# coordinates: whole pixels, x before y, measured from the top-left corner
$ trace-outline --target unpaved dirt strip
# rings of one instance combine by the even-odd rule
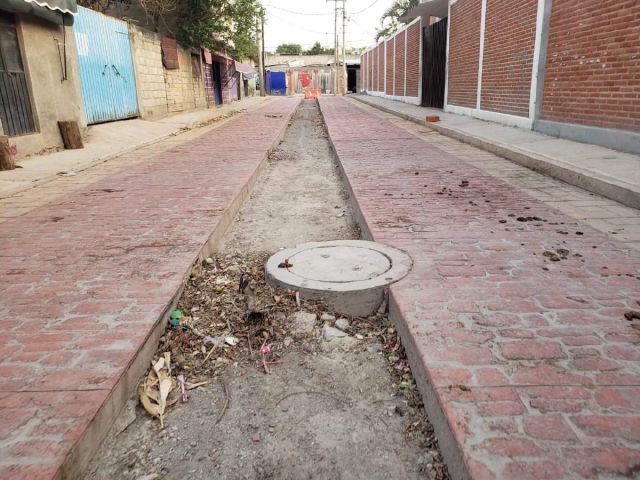
[[[260,323],[231,314],[245,298],[230,287],[240,280],[240,273],[256,269],[253,276],[259,301],[274,302],[261,281],[260,267],[265,255],[303,242],[359,238],[359,231],[351,216],[350,200],[328,142],[316,101],[302,101],[279,148],[275,150],[254,191],[221,243],[218,255],[188,282],[179,307],[194,317],[209,319],[196,321],[197,330],[215,337],[227,328],[226,320],[241,342],[214,355],[209,377],[198,375],[211,383],[190,391],[188,404],[179,403],[168,410],[164,429],[132,400],[97,456],[90,471],[92,479],[130,478],[143,480],[168,479],[444,479],[448,477],[404,355],[395,332],[385,315],[364,319],[351,319],[348,339],[326,342],[322,336],[321,306],[303,305],[301,309],[319,314],[312,333],[304,334],[282,313]],[[174,329],[159,347],[158,354],[170,349],[178,369],[182,368],[190,381],[196,379],[184,365],[198,365],[202,358],[192,329]],[[270,330],[267,342],[285,363],[272,365],[269,376],[257,367],[260,336]],[[249,346],[239,332],[250,331],[253,347]],[[226,381],[230,401],[225,412],[226,397],[222,381]],[[295,309],[295,300],[285,300]],[[211,291],[226,289],[218,296]]]

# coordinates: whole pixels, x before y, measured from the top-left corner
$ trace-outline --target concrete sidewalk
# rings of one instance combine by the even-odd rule
[[[65,150],[50,154],[28,158],[17,162],[20,168],[10,171],[0,172],[0,199],[9,197],[17,193],[55,179],[58,173],[74,171],[79,172],[114,157],[161,140],[186,130],[192,129],[225,115],[235,112],[255,107],[270,99],[259,97],[251,97],[219,108],[199,110],[169,116],[154,122],[136,119],[106,123],[90,126],[85,139],[85,148],[78,150]]]
[[[479,147],[536,171],[634,208],[640,209],[640,156],[616,151],[598,146],[579,143],[460,115],[445,113],[437,109],[426,108],[367,95],[350,95],[349,97],[405,119],[415,122],[461,141]],[[436,123],[425,122],[426,115],[438,115],[442,121]]]
[[[218,128],[87,186],[16,218],[5,221],[0,229],[0,307],[5,322],[0,337],[0,479],[82,478],[82,473],[153,356],[170,310],[174,307],[193,262],[210,254],[254,184],[269,152],[278,143],[300,99],[273,99],[260,108],[241,115]]]
[[[391,288],[391,314],[401,337],[453,479],[623,479],[634,475],[640,464],[640,322],[625,319],[627,312],[640,310],[640,252],[533,197],[516,186],[442,149],[345,99],[322,97],[319,101],[332,143],[357,205],[359,221],[366,238],[406,250],[415,262],[411,274]]]

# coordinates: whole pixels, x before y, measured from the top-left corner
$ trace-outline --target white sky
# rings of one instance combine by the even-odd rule
[[[261,0],[266,12],[265,39],[265,50],[272,52],[282,43],[294,43],[301,44],[304,49],[308,49],[318,40],[324,47],[333,47],[334,15],[334,1],[318,0]],[[379,20],[383,11],[391,5],[392,0],[346,0],[347,22],[346,48],[375,45],[375,29],[379,24]],[[339,15],[339,36],[342,43],[341,27],[342,23],[341,9]],[[342,7],[342,0],[337,3]]]

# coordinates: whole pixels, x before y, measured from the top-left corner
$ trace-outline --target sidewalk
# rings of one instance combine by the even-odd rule
[[[0,479],[79,478],[147,366],[163,331],[163,327],[194,261],[209,254],[249,193],[270,150],[279,141],[299,99],[276,99],[188,142],[184,142],[145,161],[101,179],[19,217],[5,221],[0,229],[0,308],[4,314],[4,325],[0,337]]]
[[[10,171],[0,172],[0,199],[8,197],[17,193],[57,178],[57,173],[74,171],[79,172],[96,164],[146,145],[156,142],[183,131],[197,127],[223,115],[257,106],[269,100],[261,97],[252,97],[219,108],[199,110],[169,116],[154,122],[137,119],[106,123],[90,126],[85,139],[85,148],[78,150],[65,150],[51,154],[29,158],[18,162],[20,168]]]
[[[484,149],[541,173],[550,176],[634,208],[640,209],[640,156],[616,151],[598,146],[579,143],[464,116],[446,113],[436,109],[426,108],[367,95],[350,95],[349,97],[405,119],[413,121],[456,139]],[[441,120],[437,123],[430,123],[425,120],[426,115],[438,115]]]
[[[342,98],[321,97],[319,101],[333,145],[355,199],[362,231],[368,238],[406,250],[415,262],[409,277],[391,287],[391,314],[402,338],[452,478],[528,480],[532,479],[627,478],[639,470],[640,454],[640,323],[627,321],[624,313],[640,310],[640,252],[530,196],[515,186],[383,119]]]

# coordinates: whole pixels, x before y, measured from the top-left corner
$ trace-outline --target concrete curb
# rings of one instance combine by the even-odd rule
[[[451,477],[456,480],[471,480],[472,476],[469,472],[464,455],[459,446],[440,401],[440,397],[433,384],[419,353],[419,349],[415,342],[415,338],[411,335],[393,292],[393,284],[389,291],[389,317],[395,326],[407,353],[410,366],[420,392],[423,398],[425,409],[437,436],[444,459],[448,467]],[[329,133],[328,138],[339,166],[347,188],[350,194],[354,215],[354,219],[360,228],[364,239],[371,241],[378,241],[373,235],[362,210],[358,202],[352,186]],[[321,102],[318,101],[323,122],[327,126],[322,109]]]
[[[246,199],[252,191],[258,178],[264,169],[269,156],[281,141],[292,117],[299,106],[299,102],[286,119],[280,132],[247,182],[235,197],[206,241],[194,257],[191,265],[184,274],[181,286],[167,302],[165,309],[158,319],[156,324],[150,331],[142,347],[128,365],[119,380],[87,427],[82,437],[72,448],[59,469],[55,478],[57,480],[76,479],[83,478],[87,468],[120,412],[135,389],[139,380],[150,364],[161,336],[163,335],[171,313],[175,308],[183,292],[185,283],[189,278],[194,263],[208,257],[213,253]],[[266,105],[262,103],[257,108]]]
[[[624,183],[589,170],[582,169],[559,162],[548,157],[520,149],[511,145],[498,143],[454,128],[431,122],[379,105],[369,102],[362,98],[351,97],[355,100],[363,104],[425,127],[447,136],[497,155],[537,172],[562,181],[566,183],[615,201],[632,208],[640,209],[640,187]]]

